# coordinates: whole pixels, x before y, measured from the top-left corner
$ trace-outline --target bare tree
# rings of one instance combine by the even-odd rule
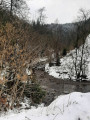
[[[75,55],[73,57],[73,63],[75,68],[76,80],[80,79],[83,80],[81,79],[86,78],[85,70],[85,66],[87,57],[86,58],[85,54],[89,54],[84,52],[88,50],[85,49],[87,49],[85,44],[86,38],[87,32],[88,34],[87,27],[88,27],[87,24],[89,25],[88,21],[90,16],[90,12],[88,11],[86,11],[82,9],[79,10],[80,14],[78,18],[78,20],[80,21],[76,22],[76,26],[77,30],[76,29],[76,34],[75,47],[74,45],[75,49]],[[80,44],[82,44],[82,45],[79,49]]]
[[[29,9],[25,1],[26,0],[12,0],[8,1],[6,0],[2,0],[1,3],[2,3],[1,6],[3,9],[10,11],[10,15],[16,15],[22,18],[23,16],[23,18],[27,18],[26,15],[28,15]]]
[[[44,13],[45,11],[45,7],[43,7],[39,9],[38,12],[39,16],[37,20],[37,22],[41,23],[39,24],[44,24],[46,16]]]

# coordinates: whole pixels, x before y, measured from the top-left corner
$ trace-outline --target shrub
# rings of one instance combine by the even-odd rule
[[[39,84],[33,84],[31,87],[31,96],[32,102],[37,104],[41,103],[43,98],[44,98],[45,94],[45,91],[43,91]]]
[[[56,66],[60,66],[61,62],[60,64],[60,59],[58,57],[56,61]]]
[[[31,83],[27,83],[27,84],[24,91],[24,95],[29,98],[31,99],[31,104],[34,104],[32,105],[37,104],[38,104],[42,102],[42,101],[45,96],[45,91],[43,90],[42,89],[36,79],[35,73],[31,78]]]
[[[51,61],[49,64],[49,67],[55,66],[54,65]]]
[[[62,54],[64,57],[67,53],[67,50],[68,49],[64,48]]]

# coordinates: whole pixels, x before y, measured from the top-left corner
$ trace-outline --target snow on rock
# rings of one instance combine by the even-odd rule
[[[57,78],[68,79],[68,78],[74,80],[76,79],[75,70],[75,63],[74,65],[76,58],[76,51],[75,49],[73,50],[69,52],[71,53],[69,53],[64,57],[60,59],[61,65],[59,66],[55,66],[49,67],[49,64],[46,64],[45,69],[45,71],[49,73],[49,75],[51,75]],[[86,44],[85,42],[83,53],[84,53],[83,58],[83,70],[85,67],[85,71],[84,69],[85,73],[83,74],[87,75],[87,76],[88,79],[86,80],[90,80],[90,35],[89,35],[86,40]],[[80,48],[78,50],[77,59],[77,63],[76,63],[79,70],[80,68],[80,62],[82,54],[82,46],[80,46]]]
[[[60,96],[49,105],[48,107],[40,106],[38,108],[32,107],[31,109],[27,110],[23,110],[22,112],[18,113],[14,113],[13,111],[8,113],[5,115],[0,116],[0,120],[90,120],[90,93],[83,93],[76,92],[66,95],[64,95]]]

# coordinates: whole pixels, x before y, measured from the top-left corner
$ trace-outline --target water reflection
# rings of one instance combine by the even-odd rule
[[[90,85],[83,84],[80,84],[75,86],[75,88],[76,86],[75,91],[82,92],[90,92]]]
[[[72,84],[74,85],[70,84],[65,84],[61,86],[63,86],[62,89],[62,95],[63,93],[66,94],[73,92],[85,92],[83,93],[88,92],[90,92],[90,84],[85,84],[79,83],[77,84]],[[61,87],[60,86],[60,88],[61,88]]]

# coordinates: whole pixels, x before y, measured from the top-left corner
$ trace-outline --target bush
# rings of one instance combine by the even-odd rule
[[[45,91],[43,91],[39,84],[33,84],[31,87],[31,96],[32,102],[37,104],[41,103],[45,95]]]
[[[68,49],[64,48],[62,54],[64,57],[67,53],[67,50]]]
[[[56,66],[60,66],[61,65],[60,60],[58,57],[56,61]]]
[[[27,84],[24,91],[24,95],[32,100],[31,103],[31,104],[35,105],[33,104],[38,104],[42,102],[42,101],[45,96],[45,91],[43,90],[42,89],[36,79],[36,77],[37,76],[33,75],[31,81],[31,83]]]
[[[55,66],[54,65],[51,61],[49,64],[49,67]]]

